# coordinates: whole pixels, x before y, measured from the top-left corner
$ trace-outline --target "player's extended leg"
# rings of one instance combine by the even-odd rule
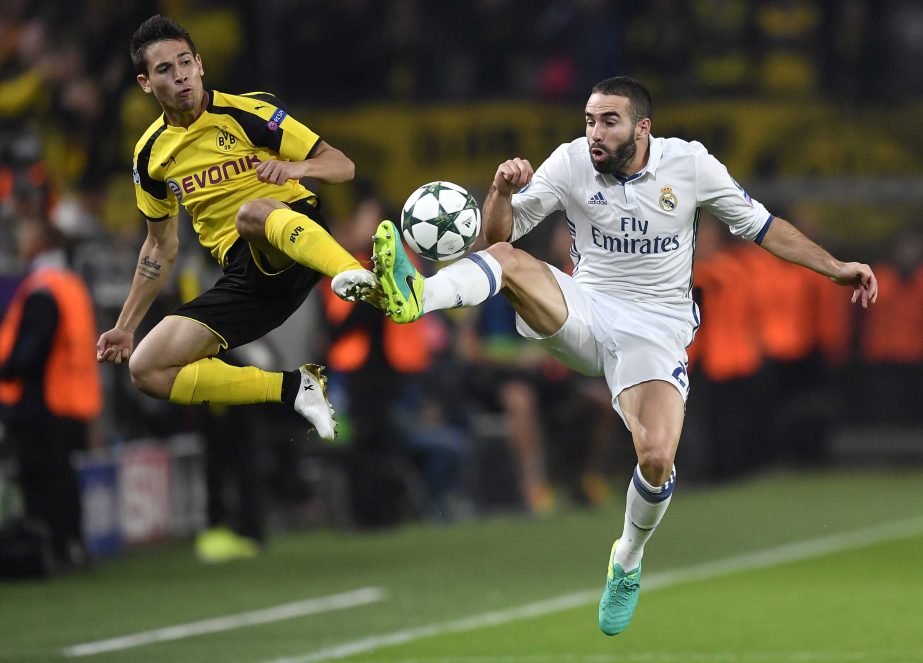
[[[374,274],[362,267],[358,260],[347,251],[319,224],[275,199],[261,198],[245,202],[238,211],[235,223],[240,236],[264,253],[274,268],[282,268],[292,260],[334,279],[333,288],[341,297],[354,301],[371,293],[378,286]]]
[[[637,604],[644,546],[661,520],[671,500],[675,479],[673,462],[681,433],[685,410],[683,397],[672,384],[659,380],[651,380],[626,389],[619,395],[619,404],[631,431],[638,461],[628,489],[624,527],[621,537],[614,543],[607,566],[607,582],[599,606],[599,624],[604,633],[615,636],[628,626]]]
[[[335,432],[334,412],[326,398],[324,377],[319,366],[308,364],[295,371],[269,372],[252,366],[240,367],[232,366],[212,357],[221,349],[221,340],[214,332],[194,320],[178,316],[167,316],[139,343],[128,362],[133,383],[143,392],[154,397],[182,404],[214,403],[231,405],[270,402],[286,403],[313,424],[322,439],[333,440]]]
[[[567,306],[558,283],[547,265],[508,243],[496,243],[486,250],[472,253],[439,270],[434,276],[424,279],[406,253],[397,228],[392,221],[381,222],[373,238],[373,259],[387,305],[386,312],[395,322],[410,323],[429,311],[477,305],[501,291],[528,325],[538,333],[550,336],[560,329],[567,317]]]

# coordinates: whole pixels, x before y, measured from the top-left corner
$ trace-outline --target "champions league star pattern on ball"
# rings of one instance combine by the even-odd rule
[[[435,261],[453,260],[465,254],[478,237],[481,225],[481,216],[477,201],[463,188],[450,182],[438,181],[423,185],[413,192],[404,204],[401,223],[402,234],[409,247],[420,256]]]

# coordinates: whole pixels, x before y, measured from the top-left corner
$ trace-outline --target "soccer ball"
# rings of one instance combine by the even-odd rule
[[[476,240],[481,228],[481,216],[477,201],[462,187],[446,181],[436,181],[421,186],[411,194],[403,206],[401,224],[402,234],[406,242],[414,252],[424,258],[436,261],[452,260],[465,254]]]

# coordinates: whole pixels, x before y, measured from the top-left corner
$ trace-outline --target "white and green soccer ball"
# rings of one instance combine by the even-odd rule
[[[402,208],[401,230],[405,241],[414,252],[424,258],[436,261],[446,261],[460,257],[466,253],[477,239],[481,225],[481,216],[477,201],[463,188],[451,182],[437,181],[422,185],[412,193]]]

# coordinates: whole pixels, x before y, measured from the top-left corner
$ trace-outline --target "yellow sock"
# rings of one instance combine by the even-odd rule
[[[210,403],[232,405],[271,402],[281,402],[281,395],[283,374],[264,371],[255,367],[238,367],[229,365],[217,359],[210,358],[200,360],[182,367],[176,377],[169,398],[169,402],[181,404],[193,404]]]
[[[279,208],[270,213],[265,223],[266,236],[271,244],[281,250],[298,263],[328,276],[333,276],[343,271],[362,267],[355,257],[338,244],[334,238],[318,224],[306,216],[286,208]]]

